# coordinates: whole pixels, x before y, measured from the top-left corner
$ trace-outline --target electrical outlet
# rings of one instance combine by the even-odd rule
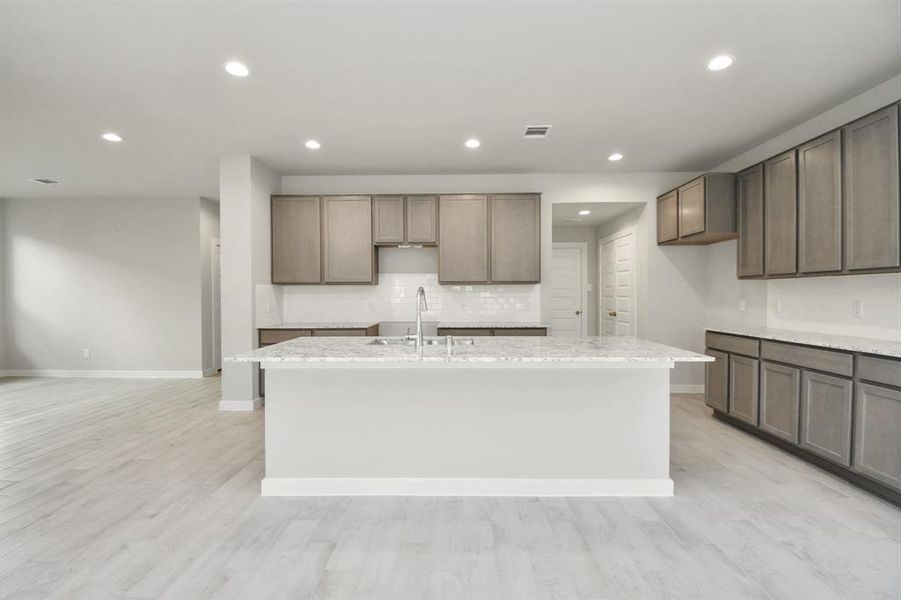
[[[743,312],[744,311],[746,310],[746,301],[743,299],[742,298],[739,302],[738,310]]]
[[[855,300],[852,305],[852,314],[853,318],[857,319],[861,319],[863,315],[863,304],[861,300]]]
[[[782,305],[781,300],[776,300],[775,305],[775,311],[777,314],[781,314],[782,310]]]
[[[83,348],[82,355],[84,359],[89,359],[91,356],[91,349],[89,348]]]

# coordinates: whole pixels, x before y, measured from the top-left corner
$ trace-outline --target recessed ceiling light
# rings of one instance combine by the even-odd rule
[[[248,67],[242,63],[237,61],[229,61],[224,65],[225,70],[230,74],[236,77],[244,77],[248,76],[250,72]]]
[[[621,160],[624,156],[620,153],[616,152],[608,156],[608,160],[613,162]]]
[[[305,147],[312,150],[316,150],[320,148],[321,144],[317,141],[312,139],[305,142]]]
[[[124,139],[120,135],[114,132],[107,132],[102,134],[102,139],[111,142],[120,142]]]
[[[27,181],[44,185],[58,184],[59,182],[55,180],[47,178],[32,178]]]
[[[591,212],[590,210],[581,210],[577,212],[579,213],[578,214],[582,216],[586,216],[592,213]]]
[[[709,60],[707,64],[707,69],[711,71],[718,71],[723,70],[727,68],[732,65],[733,61],[732,57],[728,55],[718,55]]]
[[[465,142],[465,146],[470,149],[475,149],[480,147],[480,142],[479,140],[474,138],[470,138]]]

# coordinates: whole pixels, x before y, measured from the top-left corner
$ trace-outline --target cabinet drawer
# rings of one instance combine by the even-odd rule
[[[367,329],[317,329],[312,331],[312,335],[319,337],[363,337],[367,336]]]
[[[300,337],[309,337],[312,331],[305,329],[278,329],[274,330],[259,330],[259,341],[260,345],[267,345],[279,343]]]
[[[717,349],[724,351],[755,357],[759,357],[759,341],[755,339],[730,335],[711,332],[707,332],[706,337],[706,347]]]
[[[777,342],[763,341],[761,345],[761,357],[767,360],[785,363],[797,366],[838,374],[848,377],[852,376],[852,355],[842,352],[812,348]]]
[[[896,360],[867,356],[861,356],[858,358],[857,373],[858,378],[890,385],[898,387],[901,387],[901,360]]]
[[[494,336],[546,336],[547,332],[545,328],[499,328],[493,330]]]
[[[438,328],[437,332],[439,336],[451,335],[452,336],[493,336],[493,330],[489,328]]]

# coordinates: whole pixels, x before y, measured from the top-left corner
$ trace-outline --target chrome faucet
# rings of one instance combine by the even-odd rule
[[[422,313],[423,310],[428,310],[425,291],[421,285],[417,290],[416,299],[416,329],[415,346],[417,351],[421,353],[423,346]]]

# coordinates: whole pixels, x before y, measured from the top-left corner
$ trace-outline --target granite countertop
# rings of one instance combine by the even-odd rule
[[[373,338],[343,338],[299,338],[224,359],[230,362],[293,363],[316,363],[331,362],[346,363],[397,362],[412,363],[654,363],[663,361],[684,362],[711,362],[713,357],[636,338],[616,337],[571,339],[547,337],[477,337],[472,345],[456,344],[450,357],[445,345],[425,346],[421,357],[412,346],[391,346],[371,345]]]
[[[828,334],[822,333],[758,327],[707,327],[706,331],[728,334],[821,347],[890,357],[901,358],[901,341],[886,340],[882,339]]]
[[[379,325],[379,322],[288,322],[271,325],[260,325],[256,329],[364,329]]]
[[[500,329],[540,328],[544,328],[549,329],[549,324],[541,322],[516,322],[494,321],[486,321],[478,322],[474,321],[458,322],[446,322],[438,321],[438,328],[456,328],[479,329],[483,328]]]

